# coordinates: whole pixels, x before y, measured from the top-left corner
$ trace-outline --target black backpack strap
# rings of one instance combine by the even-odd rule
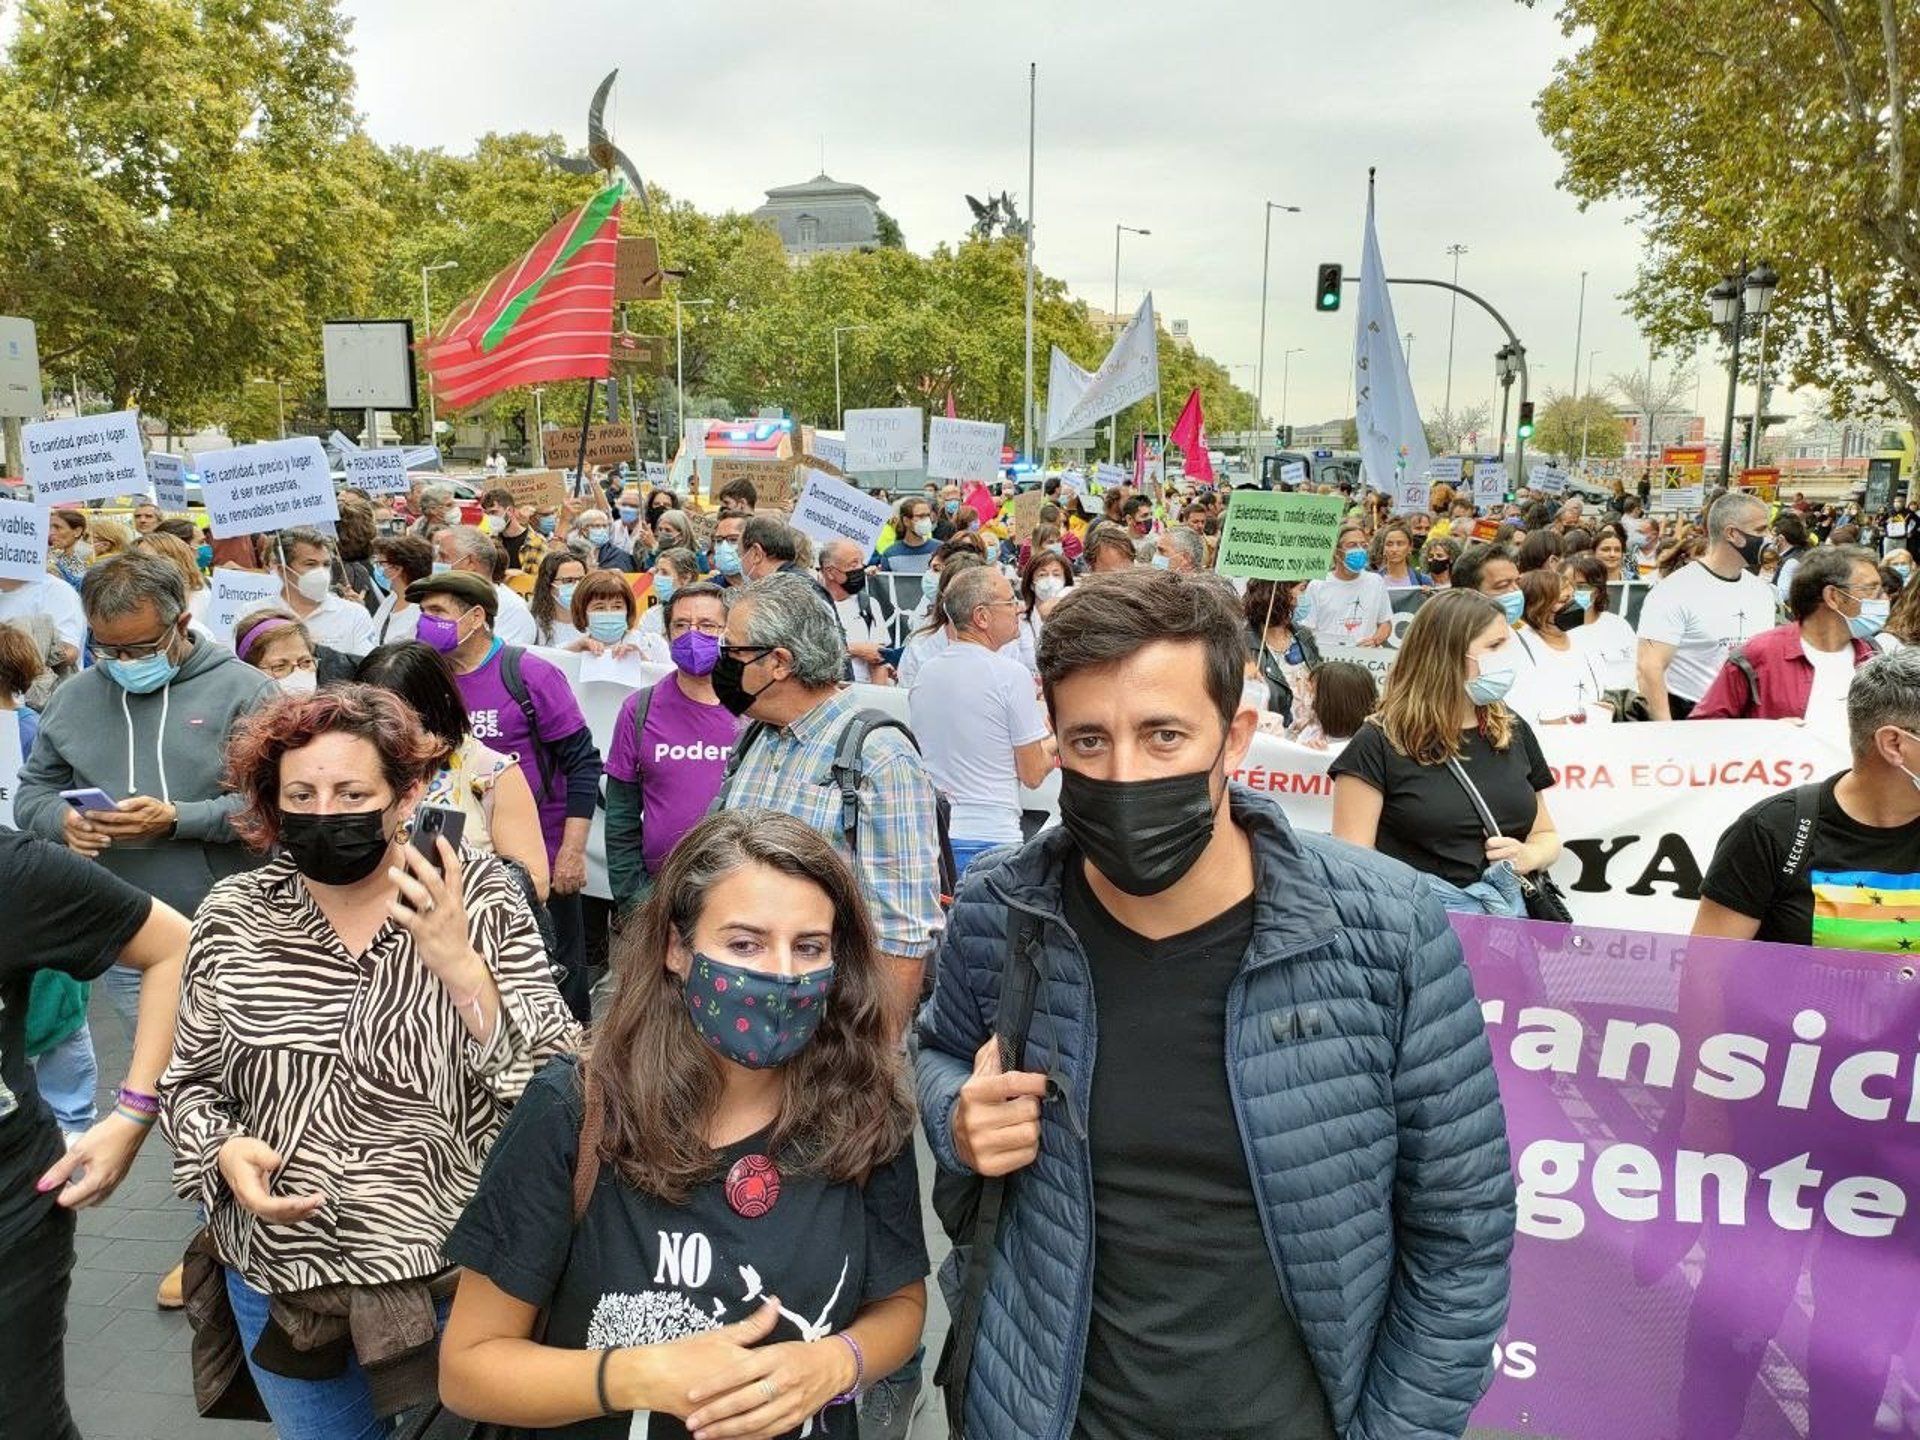
[[[1781,880],[1792,881],[1799,875],[1812,851],[1814,838],[1818,823],[1818,811],[1825,782],[1813,782],[1796,788],[1794,793],[1795,811],[1793,827],[1779,872]]]
[[[650,710],[652,697],[656,685],[664,683],[664,679],[641,690],[638,695],[635,709],[633,729],[637,755],[643,753],[640,748],[644,726]]]
[[[716,813],[728,803],[728,790],[747,753],[763,733],[770,728],[766,721],[753,720],[736,740],[728,758],[723,774],[722,786],[716,798],[712,813]]]
[[[539,733],[539,719],[521,670],[522,646],[504,645],[500,654],[502,684],[520,710],[526,722],[540,780],[539,798],[544,799],[550,791],[553,775],[554,757]]]
[[[943,1384],[952,1440],[962,1437],[967,1386],[1010,1176],[982,1178],[958,1306],[953,1314]],[[1039,984],[1035,953],[1038,947],[1038,918],[1030,913],[1007,908],[1008,947],[994,1032],[1003,1069],[1012,1072],[1023,1062]]]
[[[1745,678],[1748,689],[1748,709],[1757,708],[1759,702],[1757,670],[1742,649],[1731,654],[1728,663]]]
[[[876,730],[893,729],[902,733],[918,752],[918,740],[906,723],[882,711],[868,709],[855,712],[841,732],[830,772],[841,794],[841,829],[850,854],[858,857],[859,787],[864,775],[862,758],[865,741]]]

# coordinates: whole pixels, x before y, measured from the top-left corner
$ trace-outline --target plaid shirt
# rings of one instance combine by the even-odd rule
[[[915,960],[929,955],[945,923],[940,904],[939,851],[935,792],[919,755],[899,730],[873,731],[864,744],[857,857],[848,852],[843,831],[841,795],[831,773],[839,736],[861,707],[853,694],[843,689],[785,728],[766,728],[752,744],[715,808],[763,808],[790,814],[825,835],[853,867],[872,916],[880,949],[888,955]]]

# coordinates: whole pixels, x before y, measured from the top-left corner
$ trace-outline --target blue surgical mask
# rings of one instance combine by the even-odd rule
[[[741,564],[736,543],[729,540],[721,540],[714,547],[714,567],[720,574],[731,577],[741,575]]]
[[[570,582],[555,583],[554,594],[556,604],[563,610],[570,608],[575,590],[578,582]]]
[[[1590,587],[1576,587],[1573,593],[1573,602],[1580,610],[1585,611],[1591,608],[1594,600],[1594,590]]]
[[[541,515],[536,517],[535,528],[543,537],[552,537],[557,529],[557,515]]]
[[[1167,556],[1156,552],[1152,557],[1150,563],[1155,569],[1166,570],[1170,568],[1170,562]]]
[[[112,680],[129,693],[143,695],[156,691],[169,684],[181,668],[162,651],[138,660],[111,659],[104,662],[104,667]]]
[[[654,578],[653,593],[660,604],[665,605],[672,597],[676,588],[674,579],[670,575],[656,574]]]
[[[195,555],[198,566],[203,569],[209,568],[213,560],[213,550],[210,544],[202,544],[196,547]]]
[[[1891,602],[1884,598],[1860,600],[1860,613],[1847,619],[1848,629],[1855,639],[1870,640],[1882,631],[1890,615]]]
[[[1483,658],[1478,662],[1480,673],[1466,682],[1466,691],[1471,701],[1477,706],[1490,705],[1503,699],[1510,691],[1515,679],[1515,671],[1511,662],[1504,660],[1490,660]]]
[[[436,559],[431,564],[431,573],[436,575],[449,572],[453,568],[450,562],[441,561]]]
[[[1312,592],[1310,590],[1301,592],[1295,603],[1293,618],[1295,625],[1305,625],[1311,621],[1314,610]]]
[[[598,611],[588,615],[587,633],[590,637],[605,644],[614,644],[623,640],[628,632],[628,621],[624,612]]]
[[[1523,618],[1525,607],[1525,597],[1522,591],[1516,589],[1496,596],[1491,597],[1501,608],[1509,623],[1517,623]]]
[[[371,567],[371,573],[376,588],[383,594],[391,594],[391,585],[385,568],[377,564]]]
[[[943,507],[946,514],[950,516],[955,515],[960,507],[959,501],[955,500],[949,500],[945,502]]]
[[[622,523],[632,527],[638,522],[641,513],[638,507],[624,505],[619,507],[619,512]]]
[[[1342,557],[1344,565],[1349,571],[1357,573],[1365,569],[1368,559],[1368,552],[1361,548],[1353,548],[1345,551]]]
[[[605,527],[590,527],[585,532],[585,537],[589,544],[597,548],[605,545],[610,538],[610,530]]]

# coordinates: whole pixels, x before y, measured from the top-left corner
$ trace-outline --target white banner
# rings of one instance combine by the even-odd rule
[[[281,441],[264,442],[195,456],[213,537],[222,539],[338,520],[337,500],[323,447],[315,437],[303,436]]]
[[[923,411],[912,406],[881,409],[856,409],[845,412],[845,463],[840,467],[851,473],[922,469],[924,464],[923,435]]]
[[[1103,493],[1107,490],[1127,484],[1130,478],[1130,472],[1127,467],[1117,464],[1102,462],[1093,467],[1093,493]]]
[[[404,454],[395,446],[376,449],[360,449],[346,454],[343,459],[345,482],[348,486],[360,489],[369,495],[408,493],[410,486]]]
[[[1046,413],[1049,418],[1056,413],[1064,415],[1074,407],[1085,393],[1093,378],[1092,372],[1083,369],[1074,362],[1060,346],[1054,345],[1051,350],[1046,398]],[[1052,443],[1047,437],[1054,433],[1050,419],[1043,427],[1042,446]]]
[[[1157,335],[1152,296],[1150,291],[1103,362],[1069,405],[1062,405],[1050,386],[1045,443],[1051,445],[1135,403],[1154,396],[1158,392]]]
[[[16,580],[34,582],[47,579],[48,535],[51,506],[39,503],[0,501],[0,580]]]
[[[1289,461],[1281,464],[1279,477],[1282,484],[1292,486],[1298,486],[1306,483],[1308,478],[1307,467],[1304,461]]]
[[[814,458],[831,465],[843,472],[847,470],[846,459],[846,444],[844,438],[837,438],[820,434],[816,431],[810,452]]]
[[[138,410],[37,422],[22,426],[22,449],[25,478],[38,501],[60,507],[87,501],[147,493],[148,483]]]
[[[204,625],[216,639],[230,647],[234,640],[233,627],[241,617],[255,610],[276,605],[285,607],[283,584],[277,576],[222,566],[211,571],[211,594]]]
[[[1370,181],[1363,244],[1363,260],[1356,319],[1355,360],[1356,421],[1365,482],[1374,489],[1393,495],[1402,476],[1425,476],[1430,458],[1424,431],[1411,386],[1377,237],[1373,189]]]
[[[156,504],[161,511],[171,514],[185,514],[189,509],[186,487],[186,468],[184,458],[168,452],[154,451],[146,456],[147,471]]]
[[[1423,476],[1416,478],[1403,473],[1393,496],[1395,512],[1399,514],[1424,513],[1430,509],[1432,482]]]
[[[870,554],[892,515],[892,508],[887,501],[812,468],[804,468],[805,484],[790,518],[791,526],[822,544],[846,538],[860,546],[863,556]]]
[[[928,451],[926,471],[929,478],[939,479],[997,481],[1002,475],[1000,459],[1005,440],[1005,426],[998,423],[936,417],[929,422]]]
[[[1564,471],[1550,465],[1536,465],[1529,468],[1529,483],[1532,488],[1545,495],[1561,495],[1567,491],[1568,477]]]
[[[1502,508],[1505,503],[1507,480],[1507,468],[1503,462],[1479,459],[1476,463],[1473,479],[1473,494],[1477,513],[1489,513]]]
[[[0,827],[15,829],[14,799],[23,758],[19,722],[19,712],[15,709],[0,709]]]

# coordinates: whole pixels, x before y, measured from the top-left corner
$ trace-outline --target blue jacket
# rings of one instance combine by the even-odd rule
[[[1300,1327],[1342,1440],[1431,1440],[1459,1436],[1491,1377],[1492,1348],[1506,1316],[1515,1211],[1504,1120],[1482,1019],[1458,941],[1421,877],[1403,865],[1323,836],[1295,835],[1274,802],[1235,785],[1231,813],[1255,843],[1255,936],[1227,1001],[1229,1085],[1280,1292]],[[1039,1159],[1011,1180],[966,1396],[968,1435],[1003,1440],[1066,1440],[1074,1420],[1090,1319],[1093,1222],[1091,1165],[1085,1127],[1097,1041],[1088,958],[1062,915],[1061,867],[1078,853],[1058,827],[976,866],[961,886],[939,958],[936,987],[918,1022],[917,1092],[930,1145],[940,1165],[962,1171],[950,1128],[954,1105],[996,1013],[1010,907],[1037,915],[1039,985],[1025,1068],[1052,1073],[1068,1099],[1044,1106]]]

